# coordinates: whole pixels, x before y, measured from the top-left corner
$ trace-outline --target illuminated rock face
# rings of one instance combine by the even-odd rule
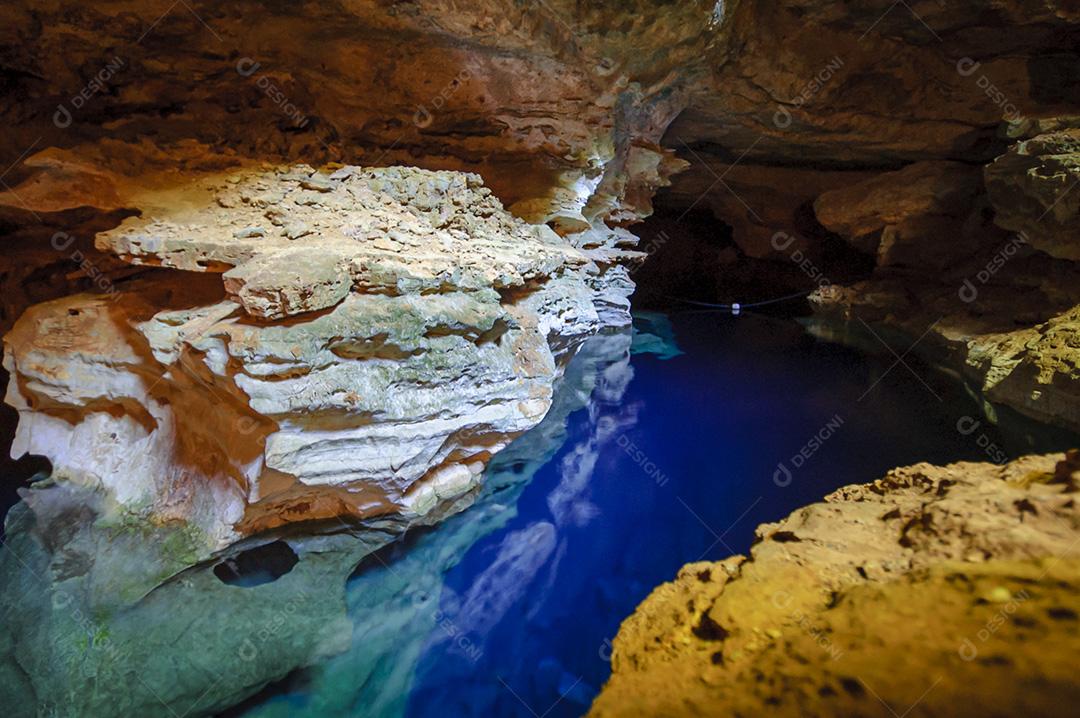
[[[158,207],[97,236],[97,246],[135,263],[202,272],[223,272],[226,291],[251,317],[277,319],[336,306],[353,290],[370,293],[415,294],[448,291],[508,290],[551,275],[564,268],[582,267],[589,261],[546,226],[528,224],[508,214],[477,174],[432,172],[400,167],[369,169],[348,166],[326,174],[304,166],[271,169],[241,169],[195,179],[187,191],[199,203],[194,207],[169,205],[171,191],[140,193],[130,200],[140,207]]]
[[[5,339],[5,366],[13,377],[6,400],[21,412],[13,454],[36,453],[51,459],[55,479],[101,489],[123,520],[184,527],[190,555],[201,556],[254,533],[301,521],[395,515],[420,522],[476,487],[485,464],[513,438],[537,424],[547,412],[563,358],[590,333],[628,323],[630,283],[625,263],[639,259],[628,233],[598,228],[568,239],[510,216],[475,175],[400,168],[322,172],[300,166],[193,176],[184,181],[186,202],[169,202],[151,192],[133,193],[123,201],[146,209],[97,238],[98,246],[135,263],[165,267],[111,295],[78,295],[30,307]]]
[[[758,526],[750,555],[685,565],[675,580],[658,587],[620,627],[611,655],[613,675],[593,705],[591,716],[762,714],[784,716],[859,714],[872,702],[908,706],[917,700],[923,713],[974,716],[995,712],[1067,716],[1076,692],[1073,675],[1063,668],[1080,644],[1076,621],[1052,618],[1075,615],[1080,562],[1069,554],[1080,518],[1074,494],[1080,473],[1080,453],[1030,457],[1007,464],[958,463],[942,467],[923,464],[893,470],[875,482],[845,487],[777,522]],[[908,657],[898,668],[896,655]]]
[[[65,0],[46,9],[10,4],[1,11],[0,41],[6,66],[14,68],[12,95],[21,98],[6,120],[22,129],[0,139],[0,153],[16,157],[38,137],[40,148],[108,138],[133,142],[149,136],[158,144],[189,138],[231,148],[245,157],[294,161],[343,161],[373,165],[409,164],[435,169],[468,169],[481,174],[506,205],[531,221],[553,221],[563,232],[584,229],[595,219],[633,219],[649,212],[652,191],[685,163],[659,144],[665,128],[683,107],[715,29],[716,0],[664,3],[647,0],[586,6],[569,0],[521,3],[515,0],[347,2],[330,7],[291,4],[275,5],[244,0],[228,7],[199,0],[170,9],[106,1],[91,8]]]

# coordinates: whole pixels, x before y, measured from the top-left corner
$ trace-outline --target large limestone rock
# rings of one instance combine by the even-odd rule
[[[1067,716],[1079,696],[1069,659],[1080,647],[1076,609],[1080,595],[1080,564],[1074,552],[1080,509],[1072,497],[1080,477],[1080,454],[1025,458],[1004,466],[964,463],[941,467],[923,464],[896,470],[874,483],[846,487],[774,524],[760,525],[750,556],[686,565],[675,581],[659,587],[620,628],[612,655],[613,676],[593,705],[592,716],[694,715],[874,715],[898,708],[912,715],[978,716],[996,712]]]
[[[97,245],[133,263],[195,271],[224,272],[225,290],[253,317],[276,319],[335,306],[352,290],[390,294],[438,292],[450,287],[466,291],[515,288],[551,275],[564,267],[583,267],[588,261],[546,226],[527,224],[507,214],[477,175],[448,172],[420,172],[412,168],[342,168],[327,174],[299,165],[268,170],[233,171],[184,187],[185,202],[178,202],[176,188],[137,193],[130,201],[144,209],[142,218],[133,218],[98,236]]]
[[[54,465],[54,479],[101,491],[124,521],[185,527],[190,557],[202,557],[244,536],[300,521],[396,515],[418,518],[475,488],[489,458],[545,416],[564,358],[590,333],[629,322],[627,297],[634,288],[622,263],[635,260],[632,235],[596,227],[570,241],[508,215],[475,175],[397,168],[319,172],[304,166],[254,169],[245,166],[136,185],[120,176],[117,195],[143,213],[98,236],[98,246],[136,264],[165,267],[108,295],[76,295],[31,307],[6,337],[4,362],[12,376],[7,399],[21,414],[12,454],[44,454]]]

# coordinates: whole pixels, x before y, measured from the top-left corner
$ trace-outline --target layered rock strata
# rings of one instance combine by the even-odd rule
[[[582,229],[598,218],[620,221],[648,213],[652,191],[684,163],[659,144],[665,128],[683,107],[719,19],[715,0],[696,0],[675,6],[640,0],[615,6],[585,6],[566,0],[524,3],[508,0],[483,0],[467,4],[449,0],[273,6],[247,0],[228,6],[198,0],[175,7],[134,6],[124,2],[104,2],[89,8],[66,0],[41,7],[6,6],[0,26],[0,62],[6,70],[4,92],[14,100],[0,109],[13,131],[0,140],[0,151],[14,159],[29,148],[66,147],[107,138],[134,141],[150,135],[161,143],[192,138],[256,159],[342,161],[369,165],[404,164],[479,172],[505,203],[532,221],[552,221],[567,232]]]
[[[53,479],[91,488],[107,496],[108,520],[182,529],[181,565],[251,534],[298,522],[396,515],[417,521],[478,486],[484,465],[513,438],[537,424],[546,412],[565,357],[590,333],[629,322],[627,263],[642,256],[628,249],[634,236],[598,226],[566,240],[544,225],[530,225],[509,215],[476,175],[397,168],[241,166],[139,183],[117,176],[114,204],[139,208],[141,213],[98,235],[97,248],[134,264],[160,267],[111,293],[74,295],[29,308],[5,339],[5,366],[12,376],[6,400],[21,413],[12,454],[41,454],[53,462]]]
[[[872,484],[848,486],[776,523],[759,526],[750,555],[687,565],[674,582],[662,585],[623,624],[614,643],[611,679],[592,707],[592,716],[744,714],[795,715],[873,715],[899,710],[915,715],[982,715],[999,712],[1066,716],[1079,696],[1069,660],[1080,647],[1080,562],[1075,553],[1080,511],[1074,497],[1080,475],[1080,454],[1028,457],[1004,466],[964,463],[941,467],[924,464],[895,470]]]

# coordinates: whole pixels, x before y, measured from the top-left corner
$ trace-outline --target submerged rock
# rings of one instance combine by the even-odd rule
[[[939,467],[923,464],[896,470],[874,483],[846,487],[780,521],[759,526],[750,556],[687,565],[675,581],[657,588],[619,630],[612,655],[613,676],[592,707],[592,716],[712,714],[827,715],[877,714],[886,706],[900,706],[918,715],[984,715],[991,712],[1068,716],[1078,695],[1069,658],[1080,648],[1075,608],[1080,597],[1080,561],[1070,554],[1080,522],[1080,510],[1070,492],[1080,470],[1077,455],[1024,458],[1005,466],[965,463]]]
[[[144,597],[129,592],[133,581],[142,584],[166,563],[167,532],[136,524],[120,527],[102,526],[97,494],[60,484],[31,490],[27,502],[14,506],[5,523],[5,545],[0,554],[0,610],[5,619],[0,627],[0,694],[5,698],[5,713],[16,718],[45,715],[81,716],[157,715],[163,712],[195,716],[212,715],[240,701],[266,683],[296,668],[342,651],[348,644],[344,584],[350,570],[365,556],[400,533],[401,526],[392,521],[373,521],[348,532],[289,538],[282,542],[296,557],[295,565],[271,582],[251,587],[227,584],[208,564],[186,571]]]

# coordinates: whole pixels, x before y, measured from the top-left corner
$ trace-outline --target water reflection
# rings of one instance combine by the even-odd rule
[[[469,666],[480,658],[480,638],[509,611],[525,587],[557,551],[559,523],[588,521],[587,473],[569,472],[565,489],[552,495],[554,521],[538,521],[506,536],[491,566],[461,595],[443,586],[443,576],[481,537],[503,526],[516,515],[516,498],[535,473],[566,441],[566,418],[596,394],[615,402],[629,379],[630,331],[588,340],[568,367],[551,412],[542,424],[509,447],[491,465],[483,492],[462,502],[476,504],[437,528],[416,528],[397,541],[404,527],[391,522],[367,522],[362,529],[304,536],[288,535],[216,565],[190,569],[146,594],[167,562],[168,538],[99,526],[95,495],[66,485],[41,482],[7,514],[5,544],[0,555],[0,696],[9,716],[213,715],[232,707],[231,714],[272,715],[395,715],[403,713],[415,669],[425,649],[458,656]],[[270,685],[257,700],[240,703]]]
[[[630,363],[633,335],[627,331],[588,339],[570,363],[556,393],[554,405],[543,422],[495,457],[488,469],[483,492],[471,508],[429,531],[417,532],[365,561],[348,583],[349,614],[353,625],[350,646],[345,652],[293,676],[234,713],[250,717],[307,716],[395,716],[424,711],[426,686],[432,677],[441,690],[467,684],[485,694],[488,705],[511,696],[491,666],[504,660],[493,644],[501,627],[521,621],[522,603],[543,606],[543,596],[557,590],[567,551],[566,527],[585,529],[599,511],[588,495],[601,443],[613,441],[616,428],[633,425],[637,410],[621,402],[634,373]],[[471,690],[434,698],[429,710],[440,715],[486,714],[485,698]],[[557,485],[542,487],[543,514],[519,512],[522,496],[538,472],[560,454]],[[466,573],[452,586],[446,582],[460,566]],[[664,343],[647,339],[653,347]]]

